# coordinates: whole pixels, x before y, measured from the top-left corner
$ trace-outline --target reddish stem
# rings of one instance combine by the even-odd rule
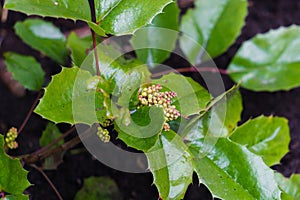
[[[97,43],[96,36],[95,32],[91,29],[93,44],[94,55],[96,64],[97,71],[97,75],[99,76],[101,75],[99,62],[97,48]]]
[[[56,194],[59,200],[63,200],[62,196],[60,194],[53,183],[52,182],[48,177],[44,171],[39,167],[33,164],[31,166],[41,173],[46,180],[49,184]]]
[[[94,53],[96,65],[97,71],[97,75],[99,76],[101,75],[99,63],[97,49],[97,44],[96,35],[93,29],[91,28],[90,28],[91,30],[93,43]],[[91,17],[92,22],[96,24],[96,14],[95,5],[94,1],[89,1],[90,5]]]
[[[40,91],[37,96],[28,113],[26,117],[21,125],[18,130],[18,134],[20,134],[24,128],[30,118],[32,114],[34,109],[38,103],[39,100],[42,95],[42,93],[44,92]]]
[[[208,67],[202,67],[198,68],[194,67],[189,67],[191,68],[181,68],[168,70],[160,72],[153,74],[152,75],[153,78],[161,76],[169,73],[176,72],[182,73],[187,72],[204,72],[219,73],[225,75],[229,74],[228,73],[228,71],[223,69],[214,68]]]

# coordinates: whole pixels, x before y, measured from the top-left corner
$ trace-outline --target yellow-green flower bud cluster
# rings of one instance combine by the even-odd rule
[[[164,115],[166,122],[173,121],[171,120],[176,120],[180,115],[180,113],[172,103],[172,98],[176,97],[177,93],[170,91],[169,93],[168,91],[164,92],[160,92],[162,88],[163,87],[159,84],[155,85],[153,85],[143,88],[142,87],[139,91],[138,98],[142,106],[152,106],[154,105],[158,107],[162,107],[164,111]],[[169,131],[170,127],[168,123],[164,123],[164,130]]]
[[[107,129],[103,129],[100,125],[98,128],[97,126],[97,134],[98,136],[101,140],[102,141],[105,143],[109,142],[110,141],[110,137],[109,132]]]
[[[5,137],[5,142],[8,148],[12,149],[16,149],[18,147],[18,143],[15,141],[18,135],[17,129],[13,127],[8,131],[8,132]]]
[[[105,121],[103,123],[103,127],[108,127],[112,125],[113,123],[111,119],[105,119]]]

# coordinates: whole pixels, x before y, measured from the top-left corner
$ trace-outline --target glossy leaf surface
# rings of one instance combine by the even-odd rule
[[[241,86],[254,91],[267,91],[288,90],[292,88],[300,86],[299,75],[300,77],[300,57],[298,51],[298,47],[300,44],[300,27],[296,26],[292,26],[288,27],[282,27],[278,29],[270,31],[264,34],[260,34],[251,39],[243,44],[233,59],[228,69],[230,75],[233,80],[237,82],[241,82]]]
[[[180,29],[186,35],[180,38],[180,47],[188,58],[191,63],[194,64],[201,62],[202,53],[202,47],[206,50],[209,56],[214,58],[227,50],[228,48],[235,40],[240,33],[245,22],[245,18],[247,14],[247,0],[212,0],[208,1],[204,0],[195,0],[195,9],[191,9],[183,16]]]
[[[172,131],[167,131],[169,132],[164,132],[160,135],[159,139],[153,148],[146,153],[148,160],[150,169],[153,175],[154,179],[154,183],[157,187],[159,192],[162,199],[174,199],[174,200],[183,198],[188,186],[192,181],[193,166],[192,165],[192,158],[190,153],[180,137],[176,133]]]
[[[121,35],[134,33],[137,29],[150,23],[157,14],[161,13],[165,6],[172,2],[172,0],[157,0],[149,2],[148,1],[132,0],[94,0],[96,11],[96,23],[92,23],[90,9],[88,1],[84,0],[12,0],[6,0],[4,7],[11,10],[23,12],[27,14],[63,18],[86,21],[94,31],[103,36],[106,34]]]
[[[236,199],[280,199],[281,194],[275,180],[274,174],[272,169],[268,168],[260,157],[252,153],[246,148],[231,141],[225,138],[219,138],[215,144],[206,141],[206,145],[211,145],[206,152],[203,152],[204,139],[193,140],[189,145],[192,152],[196,159],[194,161],[194,166],[199,178],[200,182],[206,185],[211,191],[214,196],[220,198],[227,200]],[[202,155],[200,159],[198,155]]]
[[[86,80],[91,77],[90,73],[86,71],[81,70],[76,67],[72,68],[63,68],[60,73],[52,77],[52,81],[45,89],[45,93],[43,97],[38,105],[35,109],[36,113],[53,122],[57,123],[64,122],[68,123],[73,124],[75,123],[74,116],[73,101],[77,99],[78,106],[85,110],[87,112],[82,112],[76,121],[79,120],[80,122],[93,123],[89,115],[91,110],[91,106],[94,106],[94,104],[88,104],[87,99],[94,99],[94,93],[86,90]],[[80,85],[75,85],[75,81],[80,82],[77,80],[82,80]]]
[[[288,146],[289,146],[290,139],[288,122],[285,118],[275,117],[271,116],[267,117],[262,116],[248,121],[242,125],[235,129],[230,138],[234,141],[245,146],[252,152],[262,157],[265,162],[269,167],[275,164],[279,164],[281,159],[289,150]]]
[[[154,68],[157,64],[161,63],[169,57],[171,52],[175,47],[176,42],[178,34],[178,24],[179,10],[176,3],[171,3],[164,8],[163,13],[157,15],[153,20],[150,25],[135,32],[131,42],[136,52],[138,59],[142,61],[143,63],[147,63],[150,68]]]
[[[129,146],[142,151],[147,151],[154,146],[158,139],[160,133],[163,127],[164,121],[164,115],[162,109],[154,106],[150,107],[145,107],[138,109],[129,117],[128,121],[126,118],[126,114],[120,112],[120,118],[119,115],[115,121],[115,128],[119,133],[118,137],[123,141]]]

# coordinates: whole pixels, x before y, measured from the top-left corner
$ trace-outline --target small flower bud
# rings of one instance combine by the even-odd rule
[[[180,115],[179,111],[177,110],[175,105],[171,105],[172,103],[172,99],[178,95],[174,92],[170,91],[171,92],[160,92],[161,88],[163,87],[159,84],[155,85],[152,85],[139,90],[138,98],[140,102],[141,106],[139,104],[138,109],[142,106],[150,106],[155,105],[155,106],[163,108],[165,120],[166,121],[163,128],[166,131],[170,130],[170,126],[167,122],[174,120],[176,120]]]
[[[103,129],[103,128],[99,126],[97,129],[98,130],[97,133],[98,136],[101,140],[102,141],[105,143],[109,142],[110,141],[110,137],[109,132],[107,129]]]

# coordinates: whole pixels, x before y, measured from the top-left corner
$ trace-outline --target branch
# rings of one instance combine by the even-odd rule
[[[38,103],[39,100],[42,95],[43,91],[41,90],[38,94],[33,104],[32,105],[32,106],[29,111],[26,117],[21,125],[18,130],[18,134],[20,134],[24,128],[32,114],[34,109]]]
[[[63,200],[62,196],[60,194],[53,183],[52,182],[48,177],[44,171],[39,167],[33,164],[31,166],[41,173],[46,180],[49,184],[56,194],[59,200]]]
[[[61,140],[68,136],[69,135],[73,132],[75,131],[75,127],[72,127],[62,135],[56,139],[51,142],[47,145],[40,149],[35,152],[36,155],[38,155],[45,151],[49,149],[56,144]]]
[[[81,142],[80,138],[78,137],[80,136],[76,136],[76,137],[65,143],[55,148],[45,152],[45,153],[40,156],[41,161],[42,160],[55,154],[59,152],[65,151],[72,148],[73,147]]]
[[[76,137],[65,143],[53,149],[50,149],[43,152],[39,154],[36,154],[36,152],[29,154],[24,155],[19,157],[24,163],[29,164],[37,163],[38,162],[59,152],[68,150],[69,149],[70,149],[81,142],[81,141],[79,137],[80,136],[76,136]]]

